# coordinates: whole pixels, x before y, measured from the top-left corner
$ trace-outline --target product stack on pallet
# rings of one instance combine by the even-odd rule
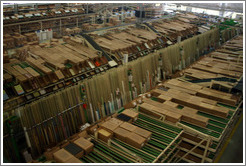
[[[151,90],[150,93],[146,93],[144,98],[143,96],[131,102],[132,107],[137,104],[139,114],[147,114],[148,116],[156,118],[168,123],[178,126],[184,129],[184,132],[181,136],[181,142],[178,147],[178,150],[172,160],[172,162],[213,162],[223,141],[237,119],[238,119],[239,107],[242,103],[239,96],[234,95],[216,90],[211,89],[200,86],[193,83],[189,83],[177,80],[178,79],[173,79],[158,85],[156,89]]]
[[[87,163],[126,163],[161,162],[167,162],[172,158],[173,153],[177,151],[177,147],[180,142],[180,136],[184,131],[180,128],[163,123],[157,119],[152,118],[146,115],[137,113],[131,110],[127,109],[120,113],[117,113],[100,121],[95,125],[88,127],[83,131],[76,134],[70,137],[64,142],[57,146],[47,150],[44,154],[47,160],[65,163],[72,162],[67,160],[73,157],[73,161]],[[79,151],[72,156],[69,152],[68,146],[79,146],[84,153],[79,153]],[[68,158],[62,158],[62,154],[64,154],[67,153]],[[78,158],[76,160],[74,156]]]
[[[178,36],[182,36],[180,37],[185,38],[188,36],[194,35],[197,33],[198,29],[198,27],[189,23],[187,23],[182,20],[160,20],[162,21],[153,22],[152,25],[155,29],[163,35],[167,37],[171,42],[173,42],[177,41]]]
[[[72,78],[75,76],[82,75],[79,77],[86,77],[85,74],[89,76],[104,70],[105,69],[101,68],[107,65],[108,61],[105,57],[101,56],[101,52],[85,44],[85,40],[81,36],[77,37],[72,37],[64,36],[64,41],[59,41],[56,39],[52,39],[50,43],[43,43],[35,46],[33,45],[27,48],[23,47],[18,49],[16,55],[18,59],[14,58],[8,59],[4,65],[4,77],[5,89],[9,98],[17,99],[22,98],[22,100],[29,100],[38,97],[47,93],[51,90],[52,92],[50,85],[53,85],[54,91],[65,86],[61,81],[66,80],[72,83],[71,80],[74,82],[79,81],[73,79],[82,79],[80,78]],[[11,100],[4,104],[4,105],[11,108]],[[43,88],[42,92],[41,93],[40,88]]]
[[[243,55],[241,51],[242,49],[242,37],[240,36],[238,37],[233,39],[224,44],[221,48],[211,53],[194,64],[184,71],[185,79],[186,77],[188,81],[191,81],[207,87],[212,87],[215,85],[220,86],[217,88],[222,88],[228,90],[226,91],[230,91],[241,78],[241,77],[243,73]],[[236,49],[237,51],[234,50]]]
[[[126,58],[125,56],[129,57],[133,56],[136,58],[145,55],[147,55],[150,50],[151,50],[164,47],[167,40],[163,37],[158,36],[157,34],[149,30],[140,28],[136,28],[132,26],[120,31],[119,30],[113,31],[109,31],[103,35],[97,35],[91,34],[97,44],[102,48],[110,55],[114,56],[117,62],[121,63],[121,60]]]

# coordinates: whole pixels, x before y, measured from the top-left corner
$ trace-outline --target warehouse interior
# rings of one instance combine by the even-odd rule
[[[125,3],[118,1],[106,3],[73,3],[69,2],[45,3],[39,1],[14,3],[8,2],[2,2],[2,28],[3,34],[2,57],[3,63],[2,67],[3,93],[1,120],[2,132],[1,140],[3,144],[2,163],[50,164],[61,163],[80,163],[79,165],[91,163],[109,163],[113,164],[122,163],[153,163],[159,164],[172,163],[179,164],[186,163],[244,163],[243,93],[244,37],[244,0],[236,3],[218,3],[209,1],[205,3],[197,3],[186,1],[175,3],[155,3],[151,2]]]

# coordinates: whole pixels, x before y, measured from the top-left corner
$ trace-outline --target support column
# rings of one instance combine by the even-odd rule
[[[219,12],[219,16],[222,17],[223,17],[225,13],[225,9],[226,5],[225,3],[221,3],[220,6],[221,8]]]
[[[60,18],[60,33],[62,36],[62,22]]]

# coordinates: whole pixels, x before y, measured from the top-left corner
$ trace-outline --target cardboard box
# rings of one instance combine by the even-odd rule
[[[168,100],[164,102],[165,105],[169,105],[169,106],[177,108],[178,106],[178,104],[170,101]]]
[[[61,149],[59,150],[53,154],[54,156],[55,161],[59,163],[63,163],[70,159],[74,157],[73,155],[64,149]]]
[[[179,122],[182,116],[181,114],[175,113],[168,111],[166,114],[166,119],[165,117],[166,120],[171,122],[174,123]]]
[[[73,156],[73,157],[66,161],[64,162],[67,163],[82,163],[82,161],[77,158]]]
[[[85,152],[85,154],[86,154],[90,153],[93,149],[94,144],[89,141],[86,139],[82,137],[74,141],[74,143],[82,148]]]
[[[113,132],[119,125],[108,121],[104,122],[101,126],[103,128],[109,131]]]
[[[114,130],[114,137],[124,142],[126,142],[126,136],[130,134],[130,131],[127,130],[120,127],[118,127],[118,128]]]
[[[107,141],[113,137],[113,133],[108,131],[105,129],[102,128],[98,130],[98,138],[104,141],[105,142],[109,142]]]
[[[139,135],[132,132],[133,133],[129,133],[131,134],[127,135],[126,139],[126,143],[127,143],[135,147],[140,149],[141,148],[143,147],[146,141],[146,139],[140,136]]]
[[[124,114],[132,118],[133,121],[136,121],[138,117],[139,113],[137,113],[129,109],[127,109],[123,111],[122,114]]]
[[[129,131],[132,132],[135,130],[136,130],[137,127],[136,126],[131,124],[127,122],[125,122],[121,124],[120,127]]]
[[[112,119],[108,120],[108,122],[113,123],[117,125],[120,125],[124,122],[116,118],[110,118]]]
[[[141,136],[147,140],[145,141],[149,141],[151,137],[152,133],[151,132],[146,130],[139,127],[137,127],[133,132]]]

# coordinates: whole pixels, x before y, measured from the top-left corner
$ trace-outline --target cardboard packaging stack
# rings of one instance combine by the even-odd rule
[[[27,33],[23,35],[26,36],[28,43],[26,44],[31,45],[35,45],[39,44],[38,37],[36,34],[37,33]]]
[[[60,146],[58,145],[50,149],[47,149],[44,153],[44,155],[48,161],[50,161],[54,160],[58,163],[82,163],[82,161],[78,159],[88,154],[92,151],[93,151],[94,144],[90,142],[90,141],[86,139],[87,137],[87,132],[85,131],[82,132],[74,135],[70,137],[69,141],[67,141],[67,140],[61,143]]]
[[[13,37],[14,39],[15,46],[17,47],[25,45],[27,42],[27,37],[18,33],[14,33]]]
[[[3,43],[5,44],[5,48],[8,49],[14,48],[15,46],[15,41],[13,37],[11,35],[7,34],[5,35],[3,35]]]
[[[125,19],[125,23],[131,23],[136,21],[136,18],[132,17],[126,17]]]
[[[128,122],[125,122],[116,118],[110,118],[104,122],[99,125],[100,126],[97,131],[98,133],[98,138],[106,142],[114,137],[132,146],[137,148],[141,148],[150,140],[152,133],[146,130],[132,124]],[[134,122],[137,118],[139,113],[136,113],[130,110],[127,110],[122,113],[126,116],[129,116]]]

